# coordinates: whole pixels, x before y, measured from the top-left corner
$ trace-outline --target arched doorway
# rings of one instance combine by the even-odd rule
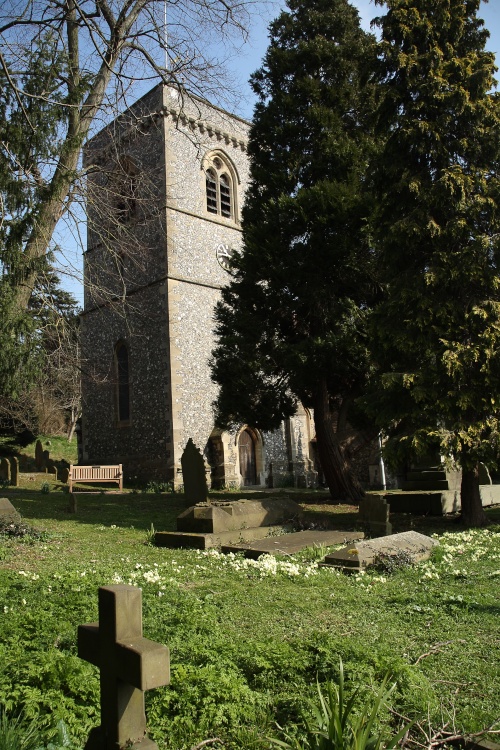
[[[247,428],[240,433],[238,441],[239,463],[239,467],[244,486],[251,486],[257,484],[256,457],[255,444],[251,433]]]

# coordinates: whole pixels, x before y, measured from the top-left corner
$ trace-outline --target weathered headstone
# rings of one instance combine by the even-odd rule
[[[69,468],[65,467],[61,470],[60,475],[60,480],[63,484],[67,484],[69,480]]]
[[[17,457],[13,457],[10,459],[11,469],[11,485],[17,487],[19,486],[19,460]]]
[[[205,467],[203,457],[191,438],[189,438],[181,458],[184,488],[184,496],[187,506],[206,501],[208,497],[208,489],[206,481]]]
[[[374,495],[367,494],[360,503],[359,508],[360,519],[369,529],[371,534],[376,537],[385,536],[392,534],[392,525],[389,520],[390,510],[390,506],[387,501],[383,496],[374,494]]]
[[[11,503],[7,498],[0,498],[0,525],[19,524],[21,521],[21,516]]]
[[[144,691],[170,683],[168,647],[142,638],[142,589],[126,585],[114,585],[99,588],[99,622],[78,626],[78,656],[100,668],[100,684],[101,726],[92,729],[84,750],[116,750],[120,748],[136,748],[140,750],[155,750],[158,746],[146,737],[146,721],[144,703]]]
[[[0,458],[0,480],[2,480],[10,483],[11,479],[11,468],[9,460],[6,458]]]
[[[375,564],[381,559],[404,557],[405,561],[415,563],[429,558],[434,548],[440,543],[436,540],[414,531],[408,531],[388,536],[359,542],[327,555],[323,561],[323,565],[330,565],[343,568],[347,570],[359,570]]]
[[[58,471],[57,466],[53,460],[49,458],[48,459],[46,463],[46,471],[49,473],[54,474],[54,478],[56,482],[58,478]]]
[[[43,467],[44,459],[44,453],[42,444],[40,440],[37,440],[35,446],[35,463],[37,471],[41,471]]]

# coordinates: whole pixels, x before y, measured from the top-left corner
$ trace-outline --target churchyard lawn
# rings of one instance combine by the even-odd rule
[[[97,587],[121,582],[141,587],[143,595],[144,636],[171,647],[171,684],[146,693],[149,733],[162,749],[183,750],[216,736],[225,743],[212,742],[206,747],[259,750],[270,747],[268,736],[281,737],[279,726],[300,733],[303,714],[309,715],[317,696],[317,683],[337,678],[341,656],[350,690],[361,684],[367,701],[388,670],[397,683],[391,706],[380,715],[388,729],[399,725],[400,715],[415,720],[430,734],[445,726],[448,732],[477,733],[499,721],[500,669],[500,509],[487,511],[493,523],[487,530],[465,531],[443,519],[415,521],[414,528],[426,534],[438,530],[441,544],[431,560],[411,568],[403,567],[350,576],[316,565],[326,551],[313,547],[292,558],[248,560],[212,551],[173,550],[147,545],[151,530],[171,530],[182,505],[175,496],[144,494],[96,494],[79,497],[77,515],[67,514],[68,495],[11,489],[4,492],[28,524],[43,532],[42,538],[0,539],[0,703],[8,712],[37,718],[49,741],[59,719],[64,718],[75,748],[82,747],[90,728],[98,723],[98,670],[76,656],[76,626],[97,620]],[[340,525],[353,524],[354,508],[317,508],[336,513]],[[410,527],[410,516],[395,518],[394,531]],[[429,744],[421,733],[419,740],[426,748]]]

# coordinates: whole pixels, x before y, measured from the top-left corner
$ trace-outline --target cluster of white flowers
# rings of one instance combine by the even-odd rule
[[[156,562],[152,566],[139,563],[135,563],[133,569],[124,573],[116,572],[112,575],[111,584],[143,585],[145,583],[154,585],[158,584],[161,588],[168,584],[178,585],[178,581],[169,574],[173,572],[176,573],[183,569],[173,561],[173,571],[172,568],[172,562],[166,562],[160,565]],[[130,562],[129,558],[126,559],[122,558],[122,562],[126,563]],[[158,596],[164,595],[164,591],[159,591]]]
[[[493,532],[488,529],[473,529],[455,533],[447,532],[438,538],[444,550],[443,562],[450,564],[459,556],[467,555],[472,561],[477,561],[485,557],[491,560],[500,559],[500,532]]]
[[[341,569],[331,566],[320,567],[319,561],[304,562],[262,554],[257,560],[246,558],[240,553],[222,553],[216,548],[205,550],[195,550],[172,552],[165,556],[163,549],[157,553],[157,562],[138,562],[135,556],[113,559],[113,574],[109,575],[108,561],[94,559],[84,568],[51,573],[43,588],[48,595],[57,590],[60,585],[69,586],[72,591],[79,591],[93,584],[94,580],[103,581],[103,576],[111,583],[151,587],[150,591],[159,597],[163,597],[168,589],[183,587],[186,583],[224,570],[257,580],[282,577],[299,580],[321,575],[326,576],[345,577]],[[469,580],[478,574],[477,569],[469,569],[470,563],[480,560],[500,560],[500,533],[482,529],[448,533],[438,536],[442,553],[440,561],[428,560],[414,567],[420,584],[427,584],[452,577],[456,579]],[[391,576],[379,571],[361,570],[349,579],[366,592],[376,590],[391,580]],[[24,578],[27,586],[41,577],[36,573],[22,569],[17,571],[19,576]],[[491,577],[500,577],[500,572],[498,568],[486,574]],[[114,530],[118,527],[114,525],[106,528]],[[9,605],[4,611],[13,611]]]
[[[376,583],[387,583],[387,577],[382,575],[371,574],[364,569],[360,569],[354,576],[353,579],[359,586],[361,588],[367,590],[371,590]]]
[[[23,570],[21,570],[17,572],[20,575],[31,581],[35,581],[39,579],[39,575],[35,573],[27,572]]]
[[[433,579],[440,580],[440,575],[434,563],[430,561],[424,561],[420,566],[420,574],[419,583],[425,583]]]
[[[456,568],[458,569],[451,569],[450,571],[451,575],[452,575],[457,578],[466,578],[469,574],[467,570],[465,569],[460,569]]]
[[[302,563],[279,559],[273,555],[261,555],[257,560],[249,559],[233,553],[224,554],[213,548],[202,551],[198,550],[197,554],[222,567],[230,568],[234,570],[257,574],[260,578],[264,578],[281,574],[290,577],[296,577],[300,576],[306,578],[317,575],[318,571],[318,562],[306,563]]]

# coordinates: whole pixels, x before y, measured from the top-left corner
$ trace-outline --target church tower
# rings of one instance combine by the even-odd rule
[[[181,456],[189,437],[204,454],[211,486],[261,486],[291,483],[309,486],[316,480],[312,462],[312,420],[304,409],[275,432],[263,434],[245,424],[236,433],[222,432],[214,427],[212,404],[217,392],[208,365],[214,345],[213,312],[222,287],[228,282],[227,259],[241,244],[241,209],[248,177],[247,122],[182,91],[159,85],[91,140],[85,150],[85,166],[88,172],[88,238],[85,259],[85,304],[82,319],[83,390],[82,463],[123,463],[126,478],[169,480],[176,486],[182,485]]]

